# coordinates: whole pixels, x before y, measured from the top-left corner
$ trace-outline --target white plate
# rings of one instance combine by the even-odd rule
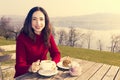
[[[58,70],[39,70],[38,73],[39,74],[43,76],[49,77],[57,74],[58,72]]]
[[[68,67],[64,67],[62,63],[62,62],[61,60],[58,64],[57,62],[57,66],[60,68],[68,70],[70,68]]]

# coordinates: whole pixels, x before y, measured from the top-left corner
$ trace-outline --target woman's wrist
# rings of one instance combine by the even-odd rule
[[[30,72],[32,72],[31,65],[28,70]]]

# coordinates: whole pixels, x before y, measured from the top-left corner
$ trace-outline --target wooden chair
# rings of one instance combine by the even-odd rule
[[[3,76],[1,66],[1,62],[7,61],[11,59],[11,55],[2,55],[4,56],[0,56],[0,80],[3,80]]]

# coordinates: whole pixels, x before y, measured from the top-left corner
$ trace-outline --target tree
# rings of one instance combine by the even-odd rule
[[[76,43],[79,39],[79,33],[77,33],[76,29],[72,27],[70,27],[68,39],[68,45],[73,47],[77,44]]]
[[[117,35],[112,35],[111,38],[112,39],[111,42],[111,52],[115,53],[113,52],[117,51],[120,51],[120,35],[115,36]]]
[[[57,32],[58,36],[59,36],[58,40],[58,44],[61,45],[68,45],[66,44],[68,39],[67,34],[65,30],[61,30]]]
[[[8,18],[3,16],[2,18],[1,16],[0,23],[0,36],[2,36],[6,38],[6,39],[11,38],[16,38],[20,31],[22,26],[23,26],[22,23],[24,23],[20,21],[18,22],[14,22],[16,23],[12,22],[12,19],[8,17]]]
[[[23,24],[15,24],[17,25],[12,25],[14,26],[10,28],[9,31],[10,32],[14,34],[16,39],[17,37],[20,32],[22,25]]]
[[[98,40],[98,48],[101,52],[103,48],[103,45],[101,40]]]
[[[9,18],[7,18],[3,16],[2,18],[1,16],[0,23],[0,36],[2,36],[6,38],[7,39],[11,37],[13,35],[11,34],[13,33],[9,32],[10,28],[10,23],[11,19]]]
[[[56,36],[55,32],[55,28],[53,26],[52,29],[51,28],[53,36],[55,37]]]
[[[91,39],[93,32],[89,30],[85,35],[85,41],[86,39],[88,49],[90,49],[91,45]]]

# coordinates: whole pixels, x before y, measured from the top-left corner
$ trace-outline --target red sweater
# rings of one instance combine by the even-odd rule
[[[39,59],[40,60],[46,60],[47,58],[47,54],[49,50],[50,54],[50,55],[53,61],[55,61],[57,64],[60,60],[60,53],[57,46],[56,45],[56,44],[52,35],[50,35],[50,48],[47,48],[44,44],[43,40],[42,35],[36,35],[36,42],[34,42],[28,37],[23,34],[20,34],[17,39],[16,42],[16,63],[15,68],[16,72],[14,77],[16,77],[28,72],[28,68],[29,68],[31,64]]]

